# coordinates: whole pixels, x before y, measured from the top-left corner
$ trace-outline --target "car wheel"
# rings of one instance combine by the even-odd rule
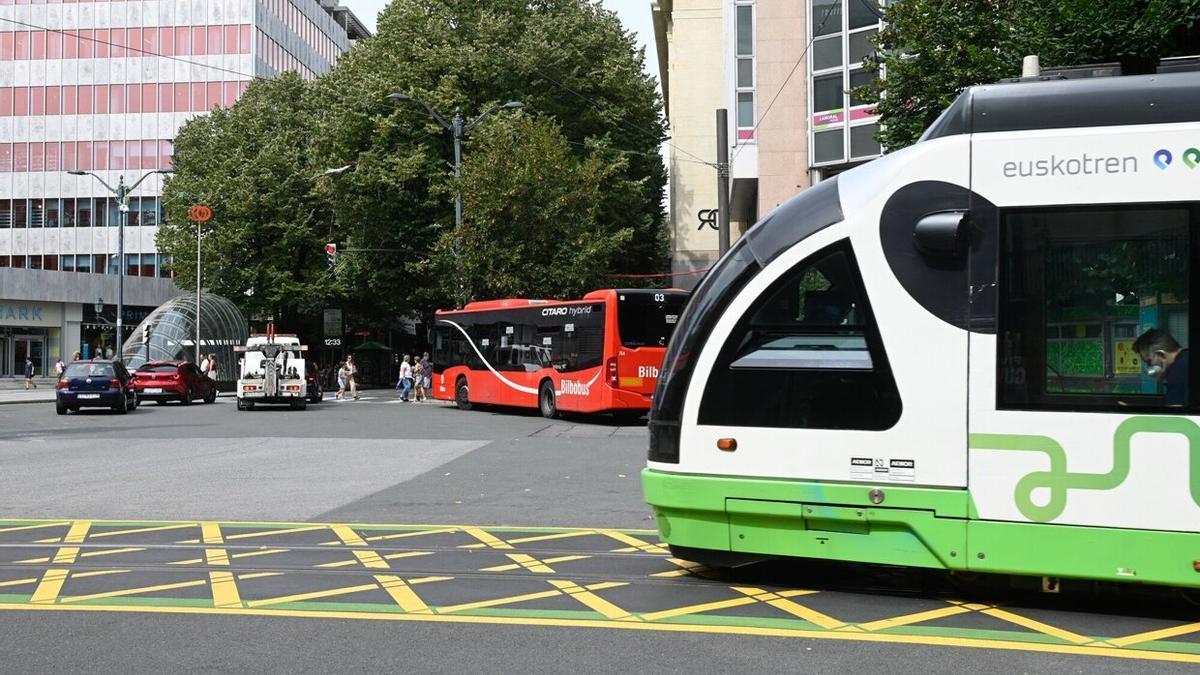
[[[556,395],[552,383],[548,380],[543,382],[539,388],[539,409],[543,417],[548,419],[552,419],[556,417],[558,413],[557,408]]]
[[[471,410],[472,406],[469,396],[469,388],[466,378],[460,378],[457,383],[455,394],[455,400],[457,407],[461,410]]]
[[[66,415],[68,411],[68,407],[64,404],[60,402],[56,402],[56,413],[59,415]]]
[[[120,402],[113,409],[119,414],[127,414],[129,411],[129,406],[128,399],[124,396],[120,396]]]
[[[165,405],[166,402],[163,400],[156,400],[155,403],[157,405]]]
[[[215,386],[210,388],[209,393],[205,396],[203,400],[205,404],[210,404],[216,401],[217,395],[217,391]]]
[[[140,405],[140,401],[137,397],[136,392],[134,392],[132,397],[131,402],[129,409],[131,411],[135,411],[138,407]]]
[[[185,406],[191,405],[193,401],[193,393],[191,388],[189,386],[185,391],[180,400],[181,404]]]

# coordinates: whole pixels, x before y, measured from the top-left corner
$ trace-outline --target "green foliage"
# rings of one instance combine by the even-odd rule
[[[915,143],[923,131],[966,87],[1019,76],[1023,56],[1038,54],[1043,68],[1119,61],[1127,73],[1150,72],[1160,58],[1192,54],[1200,50],[1200,0],[922,0],[898,0],[885,9],[886,27],[877,38],[878,54],[864,64],[870,70],[885,69],[886,78],[865,86],[859,95],[877,101],[882,125],[878,138],[887,149],[895,150]]]
[[[520,115],[496,120],[477,134],[471,161],[465,168],[462,185],[466,217],[461,232],[443,231],[431,267],[444,295],[453,296],[462,291],[471,298],[578,296],[607,284],[606,274],[617,265],[633,235],[633,228],[606,228],[599,220],[603,202],[600,196],[606,192],[628,190],[621,177],[627,162],[599,149],[584,158],[574,156],[558,124],[546,119]]]
[[[173,258],[177,283],[184,288],[195,286],[196,225],[187,219],[188,206],[204,203],[212,208],[215,217],[203,226],[204,286],[235,301],[250,317],[274,316],[282,320],[321,308],[334,291],[324,270],[323,243],[327,235],[320,226],[328,214],[312,196],[310,141],[314,131],[306,84],[295,74],[285,74],[273,80],[254,83],[235,107],[192,119],[180,129],[176,139],[175,175],[168,179],[164,192],[165,220],[158,233],[158,247]]]
[[[496,104],[516,99],[527,105],[522,115],[500,110],[472,131],[463,146],[465,225],[458,247],[473,295],[530,293],[563,297],[608,284],[609,272],[658,272],[666,261],[665,168],[657,150],[666,135],[661,101],[632,35],[622,29],[615,15],[589,0],[394,0],[380,16],[378,33],[343,56],[332,73],[308,85],[291,76],[255,85],[233,109],[193,120],[180,131],[176,151],[177,174],[167,191],[168,221],[159,237],[163,252],[176,257],[180,285],[195,283],[184,260],[195,260],[195,232],[185,210],[199,195],[214,208],[213,235],[204,243],[206,281],[252,313],[310,312],[328,303],[341,304],[354,328],[385,327],[401,316],[454,304],[462,271],[449,263],[454,243],[454,156],[451,136],[416,103],[389,102],[386,95],[399,91],[423,100],[449,120],[457,108],[471,121]],[[325,272],[325,242],[372,251],[341,254],[336,276]],[[313,179],[326,168],[354,165],[342,174]]]

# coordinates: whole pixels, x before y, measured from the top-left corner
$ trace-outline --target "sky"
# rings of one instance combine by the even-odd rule
[[[635,34],[639,45],[646,49],[646,70],[658,79],[657,53],[653,46],[653,25],[650,7],[650,0],[601,0],[601,4],[607,9],[615,11],[623,25]],[[347,7],[370,29],[374,32],[377,15],[391,0],[340,0],[340,4]]]

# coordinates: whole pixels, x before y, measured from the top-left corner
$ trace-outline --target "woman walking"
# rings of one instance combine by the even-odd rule
[[[347,381],[349,388],[350,395],[354,400],[358,400],[359,396],[357,390],[357,367],[351,355],[346,358]]]
[[[347,385],[347,374],[346,361],[343,360],[338,364],[336,373],[337,379],[338,389],[334,400],[343,400],[344,398]]]
[[[421,361],[414,359],[413,368],[413,380],[415,387],[415,400],[422,403],[426,398],[425,375]]]

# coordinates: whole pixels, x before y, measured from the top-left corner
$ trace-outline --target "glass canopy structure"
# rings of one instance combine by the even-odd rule
[[[193,360],[195,356],[196,324],[196,303],[194,295],[183,295],[173,299],[155,309],[134,330],[123,348],[122,361],[133,370],[148,361],[165,360]],[[218,295],[202,294],[200,306],[200,350],[202,355],[216,353],[218,365],[218,381],[233,381],[236,377],[236,361],[233,346],[244,345],[249,335],[248,322],[232,302]]]

